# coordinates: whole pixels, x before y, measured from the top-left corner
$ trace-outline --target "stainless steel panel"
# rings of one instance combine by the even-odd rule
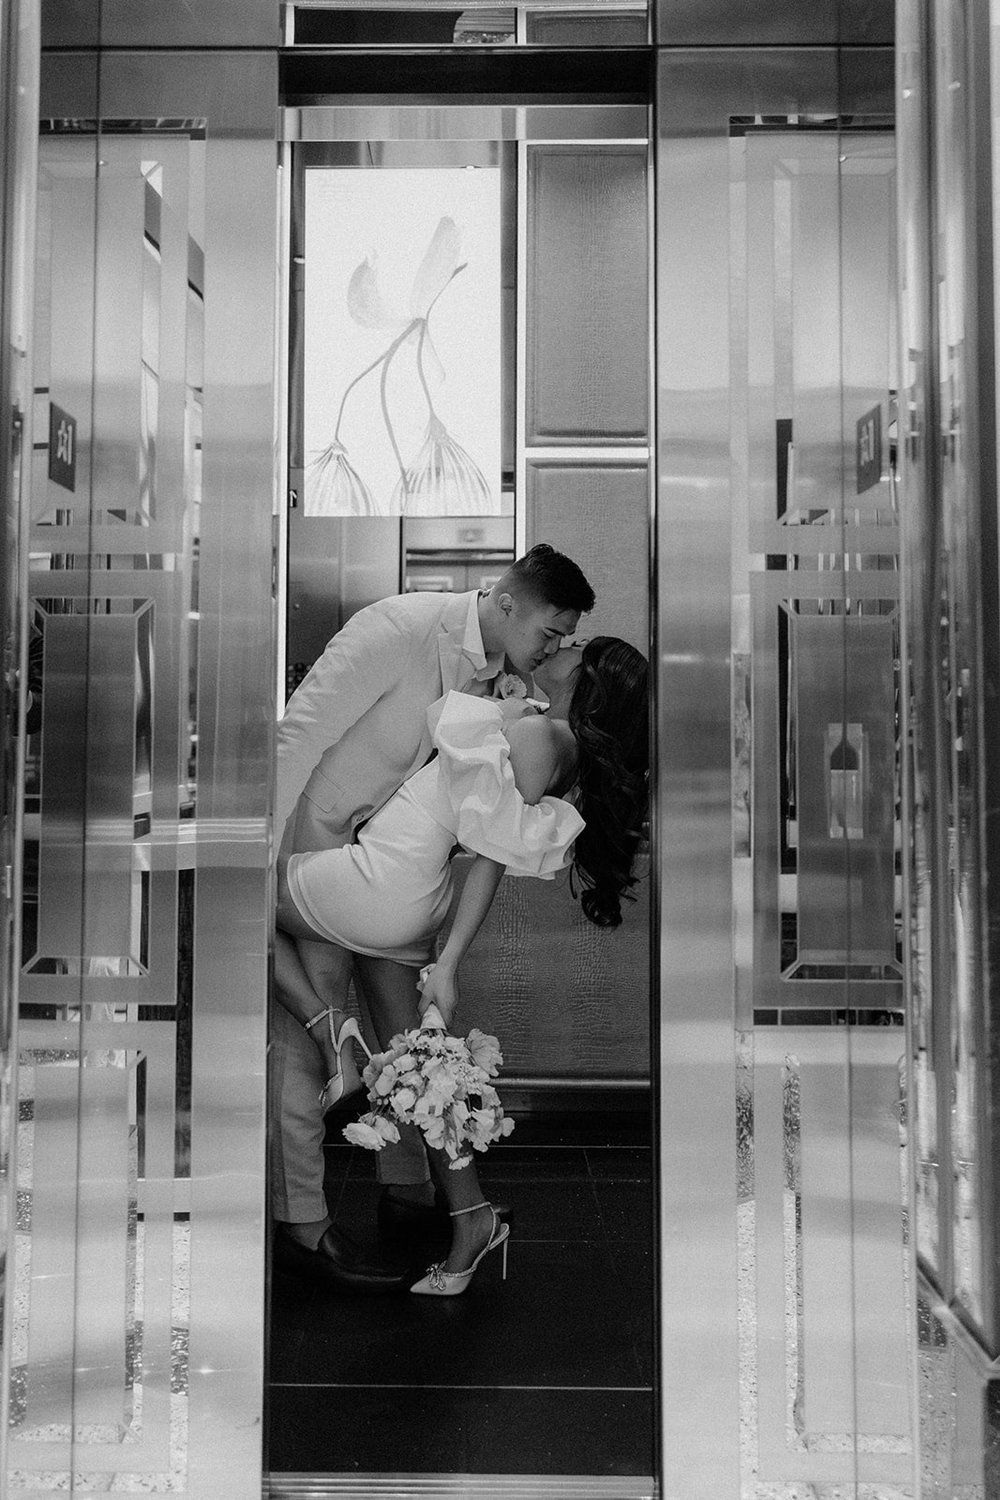
[[[752,1200],[742,1205],[741,1355],[744,1411],[743,1494],[752,1495],[768,1484],[787,1494],[797,1482],[880,1485],[879,1495],[907,1493],[913,1477],[913,1436],[910,1422],[907,1285],[899,1217],[899,1132],[901,1029],[854,1033],[784,1028],[755,1034],[750,1061],[754,1175]],[[856,1172],[861,1165],[865,1189],[859,1192]]]
[[[56,1023],[22,1017],[19,1158],[23,1185],[16,1243],[14,1341],[18,1367],[12,1393],[10,1494],[33,1493],[38,1470],[117,1474],[119,1483],[172,1479],[181,1493],[187,1464],[185,1350],[188,1319],[187,1224],[174,1224],[173,1095],[174,1040],[167,1030],[117,1021],[92,1022],[82,1047],[79,1017]],[[135,1080],[143,1069],[148,1086],[142,1108]],[[84,1399],[89,1408],[86,1422],[78,1420]],[[140,1138],[144,1179],[138,1177]]]
[[[0,744],[0,975],[0,1242],[6,1247],[1,1271],[3,1312],[0,1327],[0,1410],[10,1411],[14,1295],[12,1247],[16,1222],[17,1024],[21,879],[20,845],[22,824],[28,671],[25,589],[32,439],[32,382],[31,363],[32,249],[36,201],[36,183],[39,22],[38,7],[26,0],[5,0],[0,7],[0,215],[0,405],[5,431],[0,472],[0,495],[5,541],[0,579],[0,632],[5,703],[4,729]],[[6,1471],[9,1424],[0,1422],[0,1475]]]
[[[18,1173],[25,1214],[18,1249],[19,1381],[30,1395],[41,1350],[42,1387],[66,1408],[57,1416],[29,1401],[16,1408],[8,1483],[12,1493],[33,1489],[43,1470],[71,1488],[113,1471],[116,1486],[240,1500],[259,1489],[261,1462],[265,1000],[270,914],[268,805],[273,721],[274,312],[277,208],[274,144],[276,60],[249,52],[231,56],[110,54],[101,59],[102,137],[95,136],[86,65],[50,58],[44,88],[51,129],[42,152],[38,334],[44,372],[40,406],[67,392],[86,421],[73,491],[48,479],[48,443],[36,455],[40,498],[32,540],[32,590],[43,649],[41,732],[30,736],[28,840],[40,839],[37,959],[22,976],[23,1134]],[[55,1331],[38,1268],[47,1260],[73,1316]],[[90,324],[53,322],[52,305],[72,308],[72,287],[92,287]],[[67,904],[57,917],[50,851],[55,837]],[[74,1216],[58,1211],[59,1194],[74,1193]]]
[[[831,702],[854,685],[863,696],[873,689],[861,671],[848,669],[846,625],[864,621],[892,633],[894,620],[878,612],[892,608],[896,587],[895,574],[875,570],[850,575],[855,608],[873,613],[852,618],[833,613],[799,616],[798,611],[839,609],[843,577],[835,573],[777,569],[750,575],[753,708],[751,723],[753,838],[747,847],[752,866],[751,1005],[758,1009],[843,1008],[849,999],[844,985],[849,975],[851,1004],[868,1009],[900,1008],[901,984],[896,965],[895,916],[897,904],[891,854],[896,833],[887,826],[895,780],[895,751],[892,712],[879,719],[880,760],[889,780],[879,789],[884,856],[880,864],[886,942],[877,967],[855,953],[855,933],[849,932],[848,952],[835,970],[824,964],[805,971],[800,967],[802,894],[798,887],[801,801],[790,801],[797,789],[809,799],[810,789],[801,787],[793,749],[798,715],[792,660],[787,643],[803,617],[829,628],[831,660],[835,663],[836,681],[828,686]],[[829,900],[843,903],[840,922],[856,898],[848,885],[850,855],[842,840],[839,849],[831,843],[827,859],[841,869],[840,893]],[[876,694],[884,712],[892,703],[890,686]],[[783,715],[782,669],[790,675]],[[895,658],[895,640],[890,655],[881,662],[882,672]],[[810,681],[806,687],[815,695],[824,685]],[[784,657],[779,623],[786,621]],[[818,793],[827,807],[829,783]],[[806,829],[817,810],[806,807]],[[822,927],[822,919],[814,915],[814,926]]]
[[[117,615],[53,615],[45,622],[44,643],[42,751],[40,773],[44,790],[39,832],[39,895],[36,957],[67,961],[73,973],[97,957],[140,965],[139,935],[133,923],[133,882],[139,879],[131,857],[136,806],[136,769],[139,642],[138,619],[131,611]],[[86,879],[79,859],[85,826],[92,847]],[[88,766],[87,746],[96,741],[102,746],[99,764]]]
[[[837,52],[762,49],[660,54],[657,106],[659,800],[661,1029],[663,1399],[664,1491],[671,1496],[793,1494],[802,1486],[879,1486],[879,1495],[912,1495],[915,1479],[907,1390],[906,1257],[899,1141],[888,1109],[898,1110],[901,1026],[867,1047],[851,1008],[896,1000],[894,905],[882,890],[880,939],[890,976],[866,986],[855,974],[856,934],[844,925],[852,904],[849,826],[843,836],[836,918],[848,959],[839,980],[822,980],[827,1029],[839,1014],[850,1026],[799,1033],[781,1026],[782,906],[794,893],[795,869],[780,846],[781,806],[797,776],[788,712],[796,691],[789,642],[821,628],[831,644],[824,685],[813,672],[798,687],[805,716],[825,685],[831,724],[854,723],[850,689],[862,676],[878,726],[883,786],[878,787],[880,880],[891,895],[893,710],[883,658],[893,632],[895,527],[888,481],[854,506],[854,405],[879,392],[886,414],[893,373],[890,320],[863,316],[891,294],[891,142],[821,131],[855,100],[892,112],[876,67],[840,92]],[[851,615],[872,617],[881,652],[877,671],[846,667]],[[799,496],[784,422],[805,437],[804,492]],[[661,16],[713,27],[721,16],[672,8]],[[867,1201],[876,1177],[884,1207],[874,1216]],[[817,487],[829,524],[812,526]],[[774,978],[770,994],[759,961],[767,950]],[[878,1289],[879,1316],[868,1319],[868,1289]],[[767,1083],[753,1096],[755,1057]],[[793,852],[801,833],[785,818]]]
[[[792,0],[768,0],[749,9],[709,0],[653,0],[654,40],[661,47],[729,45],[749,48],[786,45],[804,46],[893,45],[894,20],[892,0],[877,0],[871,4],[858,5],[852,0],[823,0],[820,4],[804,7]]]
[[[611,13],[636,10],[642,8],[641,0],[525,0],[532,10],[557,13],[561,11]],[[413,9],[416,3],[422,10],[455,10],[455,0],[381,0],[379,8],[388,11]],[[369,9],[367,0],[294,0],[297,9],[328,8],[347,11]],[[497,10],[498,0],[465,0],[462,9],[473,13],[484,10]],[[499,0],[499,5],[513,3],[513,0]]]
[[[605,13],[586,12],[579,6],[574,15],[566,16],[542,7],[529,9],[525,15],[525,39],[528,44],[555,47],[578,46],[596,47],[611,46],[645,46],[649,38],[649,21],[645,6],[636,6],[634,15],[617,14],[605,7]]]
[[[921,1367],[932,1376],[939,1403],[921,1402],[921,1434],[929,1494],[943,1495],[994,1482],[986,1476],[995,1435],[997,1356],[1000,1334],[996,1272],[997,1135],[996,1021],[992,1001],[998,958],[995,912],[997,712],[992,688],[1000,646],[997,630],[996,245],[992,230],[996,199],[996,82],[986,60],[996,41],[996,6],[968,8],[943,2],[899,6],[901,348],[903,353],[900,499],[905,553],[903,696],[907,738],[907,844],[904,851],[909,932],[910,1081],[916,1176],[916,1240],[923,1296]]]
[[[889,617],[833,617],[796,615],[791,620],[795,704],[798,850],[797,873],[797,965],[838,966],[842,973],[868,967],[891,972],[896,965],[894,853],[895,776],[896,759],[894,662],[896,658],[895,622]]]
[[[279,7],[275,0],[203,0],[179,7],[157,5],[153,0],[47,0],[43,9],[43,44],[46,48],[104,46],[139,48],[181,47],[193,48],[252,47],[273,48],[279,44]]]
[[[337,98],[336,102],[284,107],[280,115],[281,139],[288,141],[501,141],[646,140],[648,125],[646,105],[596,104],[475,104],[448,102],[446,98],[420,105]]]
[[[738,79],[724,76],[711,58],[659,56],[656,87],[657,485],[656,591],[658,792],[657,807],[659,975],[662,989],[659,1046],[661,1160],[660,1241],[662,1383],[660,1391],[664,1495],[696,1500],[739,1494],[739,1427],[735,1153],[732,1148],[734,1082],[730,734],[729,256],[728,112],[738,98]],[[688,109],[692,97],[701,101],[696,121]]]

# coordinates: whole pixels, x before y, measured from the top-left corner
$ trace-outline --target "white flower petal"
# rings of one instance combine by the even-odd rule
[[[452,438],[436,416],[431,416],[423,446],[394,488],[390,512],[407,516],[482,515],[499,513],[499,506],[484,476],[472,457]]]
[[[367,485],[347,459],[346,451],[341,443],[333,442],[308,465],[305,474],[303,514],[307,516],[350,516],[379,514],[379,509]]]
[[[440,220],[414,279],[410,300],[410,310],[413,317],[426,317],[431,305],[451,279],[459,265],[461,250],[461,234],[452,218],[445,216]]]
[[[377,253],[372,251],[365,260],[358,265],[349,281],[346,300],[349,314],[361,327],[399,332],[412,320],[399,308],[393,308],[384,298],[379,282]]]

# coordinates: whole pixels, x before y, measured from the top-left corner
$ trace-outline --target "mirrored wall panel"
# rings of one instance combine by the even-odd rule
[[[6,1248],[0,1272],[4,1313],[0,1341],[0,1386],[6,1406],[11,1349],[13,1303],[10,1246],[16,1233],[17,1215],[14,1151],[17,1128],[17,1012],[20,925],[22,777],[26,714],[31,714],[35,699],[28,681],[28,652],[24,621],[26,525],[30,486],[32,393],[31,388],[32,261],[36,171],[39,32],[37,9],[31,4],[10,0],[0,7],[0,45],[3,49],[3,72],[0,81],[0,137],[4,142],[0,173],[0,405],[6,432],[0,475],[0,499],[4,520],[3,568],[0,572],[0,611],[5,729],[0,742],[0,865],[4,872],[0,906],[0,1240]],[[6,1466],[6,1422],[0,1432],[0,1474]]]
[[[907,726],[907,981],[911,1012],[911,1113],[915,1151],[915,1235],[922,1316],[922,1360],[934,1377],[921,1389],[921,1436],[934,1494],[988,1491],[997,1432],[996,1357],[1000,1349],[997,1271],[996,1014],[996,841],[997,642],[996,391],[996,245],[991,231],[983,232],[996,192],[996,79],[971,60],[985,58],[998,37],[995,5],[967,11],[944,0],[927,8],[905,3],[899,11],[902,380],[901,485],[906,587],[903,709]]]
[[[17,1190],[7,1494],[134,1489],[239,1499],[259,1486],[263,1282],[264,1012],[269,910],[269,761],[274,708],[272,594],[274,238],[273,62],[266,57],[103,56],[47,54],[43,68],[35,246],[33,455],[31,472]]]
[[[915,1495],[916,1446],[908,1380],[916,1344],[916,1305],[907,1216],[899,730],[899,550],[896,478],[895,170],[891,55],[867,57],[860,88],[832,51],[761,51],[661,56],[658,99],[659,503],[660,774],[663,1204],[664,1370],[664,1485],[687,1495],[791,1500],[805,1491],[898,1500]]]

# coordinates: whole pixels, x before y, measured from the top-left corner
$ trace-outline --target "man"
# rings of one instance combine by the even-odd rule
[[[576,630],[580,615],[594,607],[594,592],[575,562],[541,543],[512,565],[492,589],[459,594],[417,593],[380,601],[358,612],[336,636],[291,699],[278,729],[278,769],[275,828],[286,853],[341,846],[351,841],[357,828],[428,758],[431,748],[425,710],[449,689],[490,695],[499,672],[510,669],[525,679]],[[331,1223],[323,1195],[323,1119],[318,1097],[326,1079],[320,1053],[304,1027],[311,1016],[294,1017],[277,1004],[272,1019],[271,1175],[276,1254],[286,1270],[316,1276],[345,1290],[392,1290],[403,1278],[385,1267],[364,1260]],[[426,1232],[435,1222],[434,1196],[421,1139],[415,1130],[396,1147],[379,1152],[379,1229],[388,1239]],[[353,955],[333,944],[299,941],[298,950],[315,992],[324,997],[346,996]],[[399,994],[412,986],[412,970],[401,986],[398,965],[386,958],[363,993],[376,1032],[384,1039],[398,1029]]]

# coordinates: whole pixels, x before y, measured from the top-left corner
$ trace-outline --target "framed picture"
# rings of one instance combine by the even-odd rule
[[[501,368],[500,171],[494,167],[312,168],[306,174],[305,211],[304,515],[484,515],[501,513]]]

